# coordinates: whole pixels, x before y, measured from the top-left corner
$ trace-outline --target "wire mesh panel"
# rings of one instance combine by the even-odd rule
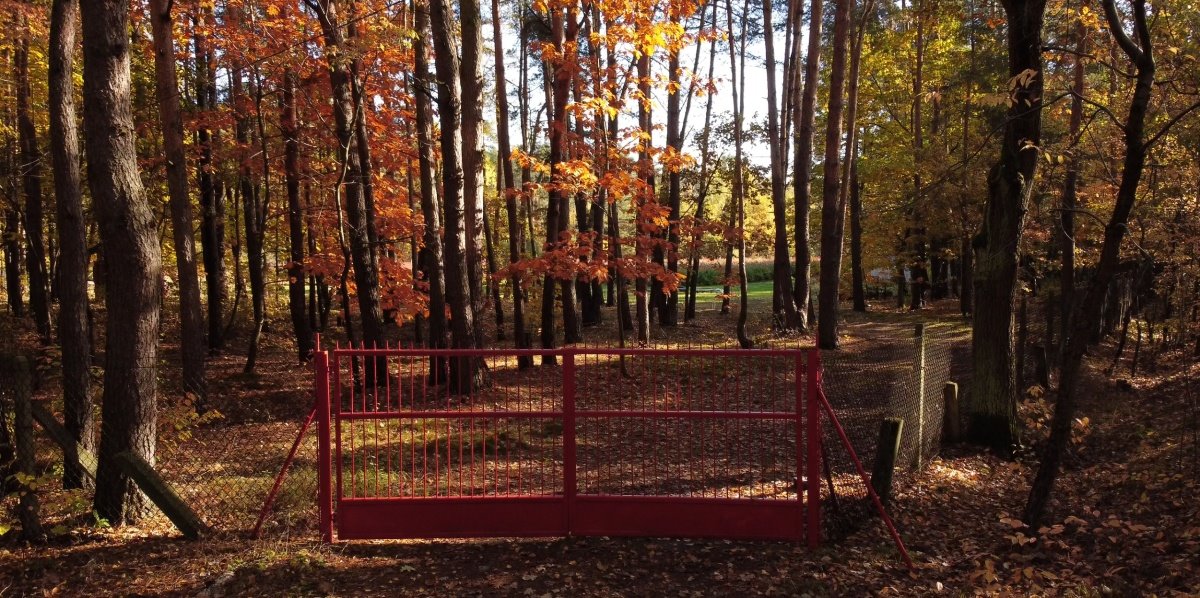
[[[322,451],[332,466],[328,474],[339,539],[567,534],[701,536],[803,539],[806,522],[800,489],[807,478],[803,439],[805,355],[797,350],[733,350],[567,349],[554,351],[338,349],[319,359],[318,374],[329,387]],[[531,357],[544,362],[534,368]]]
[[[562,533],[565,529],[563,494],[563,412],[560,374],[533,368],[518,371],[518,356],[486,351],[465,352],[362,350],[335,350],[331,370],[336,500],[339,538],[498,535],[520,531],[526,535]],[[466,392],[456,392],[449,380],[463,368],[471,368],[473,381]]]
[[[798,488],[802,477],[803,449],[800,436],[803,399],[803,357],[799,351],[679,350],[583,350],[574,356],[575,381],[569,384],[576,394],[578,496],[573,505],[572,533],[800,538],[803,534]]]

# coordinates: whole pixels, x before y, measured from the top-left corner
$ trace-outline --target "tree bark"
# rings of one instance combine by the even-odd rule
[[[443,268],[443,250],[441,232],[441,210],[434,177],[434,148],[431,105],[432,87],[428,61],[429,12],[427,2],[417,2],[415,20],[417,37],[414,46],[415,62],[414,82],[418,141],[418,158],[422,214],[424,218],[424,235],[420,258],[424,275],[428,286],[429,308],[429,335],[428,346],[432,348],[445,348],[447,343],[448,324],[446,317],[445,282]],[[445,361],[434,357],[431,361],[430,378],[435,383],[445,381]]]
[[[79,9],[77,0],[55,0],[51,7],[49,76],[50,147],[53,165],[57,211],[57,230],[61,254],[58,263],[58,284],[60,304],[58,326],[62,357],[62,376],[64,425],[73,440],[84,450],[95,453],[94,417],[91,393],[91,342],[88,317],[89,302],[87,279],[88,254],[81,191],[80,150],[74,99],[73,68]],[[63,484],[66,489],[92,487],[92,482],[75,460],[64,460]]]
[[[470,300],[477,346],[482,347],[484,343],[481,326],[486,299],[482,275],[485,209],[484,204],[484,160],[482,128],[485,84],[481,69],[483,57],[483,31],[480,0],[460,0],[459,20],[461,28],[462,63],[460,72],[462,96],[462,158],[463,162],[466,247]]]
[[[510,265],[521,260],[522,232],[517,198],[520,192],[517,188],[511,158],[511,144],[508,126],[509,120],[509,110],[505,72],[504,50],[500,14],[500,0],[492,0],[492,11],[496,84],[498,160],[504,183],[503,193],[507,214],[509,261]],[[513,300],[513,320],[514,346],[518,349],[527,349],[525,325],[525,292],[518,274],[512,271],[509,278]],[[528,359],[521,359],[521,365],[527,365]]]
[[[383,342],[383,324],[377,268],[372,255],[364,182],[370,174],[363,171],[360,155],[353,146],[356,141],[360,142],[355,133],[356,115],[351,68],[348,59],[344,56],[345,42],[339,26],[336,0],[309,0],[309,6],[318,14],[328,51],[326,58],[329,69],[339,161],[343,165],[345,185],[342,193],[349,227],[349,243],[361,321],[363,344],[373,346]],[[374,372],[384,369],[367,367],[368,383],[371,383]]]
[[[106,285],[106,326],[105,375],[102,402],[103,431],[99,448],[94,510],[112,525],[134,524],[150,511],[148,501],[116,463],[115,455],[129,450],[151,465],[155,461],[157,377],[161,291],[161,258],[154,217],[140,179],[135,145],[136,133],[130,98],[129,4],[118,0],[91,0],[81,4],[83,51],[85,145],[88,163],[87,175],[105,254],[106,276],[119,284]]]
[[[862,216],[863,208],[861,195],[862,187],[858,177],[858,162],[856,158],[851,165],[849,183],[850,187],[851,245],[852,291],[853,311],[866,313],[867,307],[865,292],[865,275],[863,263],[863,255],[862,239],[863,233]]]
[[[203,409],[206,395],[204,319],[196,261],[192,214],[184,140],[184,134],[176,69],[173,20],[169,0],[151,0],[149,7],[154,49],[156,95],[166,163],[166,172],[179,292],[180,346],[184,394],[191,396],[197,409]]]
[[[1091,280],[1074,313],[1063,359],[1057,401],[1051,424],[1050,439],[1030,491],[1023,518],[1032,529],[1038,529],[1043,521],[1051,492],[1070,438],[1075,415],[1078,386],[1083,360],[1091,335],[1102,314],[1103,302],[1099,299],[1106,294],[1120,264],[1120,245],[1128,229],[1127,223],[1135,204],[1148,150],[1145,134],[1145,122],[1154,87],[1155,65],[1145,0],[1132,0],[1136,43],[1125,33],[1115,0],[1103,0],[1102,4],[1110,31],[1136,70],[1136,82],[1124,128],[1125,154],[1121,179],[1112,214],[1106,227],[1100,257]]]
[[[771,196],[774,223],[773,280],[772,307],[777,324],[788,330],[802,326],[801,318],[795,301],[791,284],[791,268],[788,245],[786,202],[786,184],[787,168],[783,148],[787,141],[785,133],[781,130],[778,95],[776,87],[776,73],[773,24],[772,19],[772,2],[766,1],[762,3],[766,67],[768,114],[768,141],[770,148],[770,162]]]
[[[810,0],[809,30],[800,110],[794,116],[797,120],[794,124],[796,134],[793,141],[795,145],[794,158],[794,231],[796,250],[795,284],[793,296],[798,306],[809,304],[811,267],[810,232],[810,219],[813,139],[815,132],[815,116],[822,35],[823,11],[822,0]],[[801,328],[806,330],[809,324],[806,310],[801,310]]]
[[[969,439],[1008,455],[1018,441],[1014,355],[1014,308],[1016,296],[1018,252],[1040,153],[1028,147],[1040,144],[1042,98],[1043,94],[1041,33],[1046,3],[1042,0],[1004,0],[1008,26],[1009,75],[1013,78],[1012,101],[1008,111],[999,161],[992,167],[988,179],[989,191],[983,227],[974,244],[976,258],[974,286],[976,300],[972,346],[974,381],[966,406]]]
[[[210,352],[217,353],[224,347],[224,307],[227,295],[226,286],[226,271],[224,261],[224,206],[222,184],[214,174],[213,151],[218,135],[201,126],[197,133],[199,152],[197,171],[201,216],[201,242],[206,280],[206,294],[208,309],[208,332],[207,345]],[[215,62],[206,37],[199,32],[194,36],[195,56],[195,87],[196,103],[198,111],[213,111],[216,106]],[[202,16],[206,22],[212,19],[211,12],[203,11]],[[197,18],[196,29],[200,30],[200,18]]]
[[[281,128],[284,138],[284,166],[288,205],[289,252],[288,275],[288,288],[289,308],[295,336],[299,363],[307,362],[313,347],[312,332],[306,312],[305,297],[305,274],[303,264],[305,258],[304,213],[300,195],[300,174],[299,125],[295,97],[297,75],[289,69],[284,75],[281,99]]]
[[[842,229],[845,206],[840,193],[842,120],[844,107],[843,95],[845,82],[848,34],[852,0],[836,0],[832,58],[827,116],[823,183],[820,286],[818,301],[818,347],[822,349],[835,349],[839,347],[838,330],[840,279],[843,243]]]
[[[30,29],[24,16],[19,16],[18,27],[23,31],[15,45],[14,59],[16,87],[16,108],[18,143],[20,150],[21,177],[24,196],[24,224],[26,244],[25,257],[29,286],[29,307],[42,345],[48,345],[51,340],[51,328],[50,311],[43,231],[43,203],[41,189],[42,154],[38,144],[36,129],[31,112],[30,101],[29,59]]]
[[[464,182],[462,150],[462,101],[459,69],[460,65],[453,36],[453,14],[445,0],[430,0],[436,74],[438,91],[437,103],[440,120],[440,141],[442,168],[445,279],[446,298],[451,310],[450,328],[452,348],[472,348],[476,346],[475,327],[470,295],[465,215]],[[466,395],[481,383],[481,371],[475,357],[458,357],[450,360],[450,391]]]

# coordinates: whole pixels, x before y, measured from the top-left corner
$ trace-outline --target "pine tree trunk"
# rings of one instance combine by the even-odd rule
[[[467,233],[462,151],[462,108],[459,61],[453,36],[453,13],[445,0],[430,0],[431,16],[438,92],[437,103],[440,120],[440,141],[442,170],[445,282],[446,299],[451,311],[450,328],[452,348],[472,348],[476,346],[475,329],[468,277]],[[458,357],[450,359],[450,392],[467,394],[482,382],[478,359],[471,357]]]
[[[509,120],[509,111],[502,31],[502,24],[500,14],[500,0],[492,0],[492,8],[497,104],[497,132],[499,165],[504,181],[504,197],[507,214],[509,259],[510,264],[518,262],[521,258],[522,240],[520,215],[518,209],[518,196],[520,192],[515,186],[514,172],[511,157],[511,146],[508,126]],[[526,343],[525,318],[525,291],[521,284],[519,275],[514,272],[509,278],[513,300],[513,317],[514,347],[520,349],[529,348]],[[522,366],[527,365],[528,358],[519,360]]]
[[[299,127],[295,97],[297,76],[294,71],[289,70],[284,75],[281,99],[281,128],[284,138],[284,169],[288,206],[289,253],[288,274],[288,288],[289,308],[300,363],[308,362],[313,346],[312,332],[305,307],[305,274],[303,264],[305,258],[304,213],[300,195],[300,174]]]
[[[781,131],[776,76],[774,38],[771,1],[762,4],[766,67],[768,112],[768,141],[770,148],[771,197],[774,223],[773,280],[772,306],[777,325],[787,329],[797,328],[802,325],[791,285],[791,265],[789,256],[786,205],[786,182],[787,170],[783,148],[787,141],[785,132]]]
[[[201,243],[206,281],[208,331],[207,346],[211,353],[219,352],[224,346],[224,308],[227,295],[226,286],[226,271],[224,261],[224,206],[222,186],[218,178],[214,176],[213,149],[218,136],[206,128],[200,128],[197,133],[199,152],[197,171],[201,217]],[[195,97],[198,111],[211,111],[216,109],[216,80],[214,60],[206,37],[199,32],[194,37],[195,55]],[[200,23],[201,18],[195,16],[194,26],[199,31],[212,17],[210,12],[201,12],[205,23]]]
[[[434,152],[432,108],[430,102],[433,86],[428,63],[430,21],[427,2],[419,2],[416,7],[415,21],[417,37],[414,46],[415,62],[414,83],[415,87],[416,121],[418,137],[418,158],[422,215],[424,219],[424,241],[419,258],[428,287],[429,307],[429,335],[428,346],[432,348],[443,348],[447,346],[448,325],[446,317],[445,282],[443,267],[443,249],[441,231],[441,211],[434,174]],[[433,358],[430,367],[430,380],[436,384],[447,379],[445,360]]]
[[[485,218],[484,193],[484,160],[482,132],[485,82],[482,75],[483,45],[482,20],[480,0],[460,0],[459,22],[461,27],[462,62],[460,71],[462,98],[462,158],[463,162],[466,247],[470,301],[477,347],[485,346],[481,325],[486,301],[482,273]]]
[[[851,0],[836,0],[828,106],[823,184],[820,285],[818,301],[818,347],[822,349],[835,349],[839,348],[838,329],[840,280],[843,241],[844,205],[840,193],[842,120],[844,107],[843,93],[845,84],[848,32],[850,25]]]
[[[57,230],[61,254],[58,263],[60,309],[58,321],[59,340],[62,352],[62,374],[64,425],[73,440],[88,452],[95,452],[94,409],[91,394],[91,343],[88,318],[89,303],[87,277],[88,256],[86,238],[86,224],[82,203],[79,141],[74,99],[74,86],[72,78],[79,7],[77,0],[54,0],[51,10],[49,80],[50,144],[54,176],[57,211]],[[77,460],[69,459],[64,461],[63,488],[90,488],[92,481],[80,468]]]
[[[810,232],[811,186],[812,172],[813,140],[815,132],[815,117],[822,35],[823,13],[822,0],[810,0],[809,30],[800,110],[794,114],[796,135],[793,141],[795,145],[794,158],[794,199],[795,203],[794,230],[796,253],[794,299],[799,306],[809,304],[811,267]],[[801,323],[803,330],[808,328],[807,313],[801,310],[805,314]]]
[[[102,401],[103,428],[99,449],[94,508],[98,515],[113,525],[134,524],[149,512],[149,503],[116,463],[115,456],[128,450],[152,465],[155,461],[157,377],[161,291],[161,258],[154,214],[142,187],[135,148],[136,134],[130,98],[129,5],[118,0],[98,0],[81,3],[84,69],[84,121],[88,180],[106,259],[107,277],[120,283],[106,285],[106,327],[105,374]]]
[[[29,56],[30,30],[26,17],[20,15],[17,26],[23,31],[15,45],[14,59],[16,87],[16,110],[18,143],[20,150],[20,169],[24,198],[25,261],[29,284],[29,308],[42,344],[47,345],[51,340],[51,327],[43,229],[43,202],[41,190],[41,167],[42,158],[30,104]]]
[[[173,21],[168,0],[151,0],[150,6],[155,62],[155,87],[166,162],[166,173],[176,264],[177,282],[179,286],[180,346],[182,365],[183,391],[194,399],[197,409],[203,409],[206,395],[204,319],[196,261],[192,214],[176,66]]]

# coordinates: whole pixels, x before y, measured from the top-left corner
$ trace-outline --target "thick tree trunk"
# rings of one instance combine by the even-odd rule
[[[312,330],[306,313],[305,298],[305,274],[303,264],[305,258],[304,213],[300,195],[300,174],[299,127],[295,97],[297,78],[295,72],[288,70],[284,76],[281,99],[281,128],[284,138],[284,169],[288,206],[289,253],[288,274],[288,288],[289,308],[295,336],[299,363],[307,362],[313,347]]]
[[[57,230],[61,254],[58,261],[58,285],[60,304],[58,326],[62,357],[62,376],[64,425],[73,440],[86,451],[95,452],[94,409],[91,394],[91,342],[88,318],[89,301],[87,279],[88,254],[86,240],[86,224],[82,207],[79,139],[74,100],[73,67],[79,7],[77,0],[54,0],[51,10],[49,76],[50,147],[53,165],[57,211]],[[66,489],[90,487],[92,483],[79,466],[78,460],[68,459],[64,461],[63,484]]]
[[[440,141],[442,168],[445,282],[446,298],[452,313],[450,321],[451,343],[452,348],[472,348],[476,346],[475,325],[470,294],[465,216],[464,183],[462,149],[462,106],[459,74],[459,61],[453,36],[453,13],[445,0],[430,0],[431,16],[438,92],[437,103],[440,120]],[[450,392],[467,394],[482,382],[478,359],[470,356],[450,359]]]
[[[844,204],[840,192],[842,119],[843,115],[848,33],[852,0],[836,0],[828,108],[823,179],[820,287],[818,301],[818,347],[822,349],[835,349],[839,347],[838,330],[840,279],[843,243]]]
[[[161,258],[155,220],[141,183],[135,144],[137,135],[130,101],[129,5],[118,0],[97,0],[81,3],[84,69],[84,117],[88,180],[106,258],[107,277],[120,283],[107,285],[105,373],[102,407],[103,428],[99,451],[94,508],[98,516],[115,525],[135,523],[149,512],[149,503],[114,460],[116,455],[129,450],[152,465],[155,460],[157,377],[161,291]]]
[[[166,171],[179,293],[180,335],[180,348],[182,367],[183,391],[194,399],[196,409],[203,409],[206,395],[204,319],[196,261],[192,214],[176,66],[173,21],[169,0],[151,0],[149,7],[154,47],[155,65],[155,88],[166,163]]]
[[[23,15],[17,24],[24,31],[16,43],[14,59],[16,86],[16,110],[18,143],[20,150],[20,170],[24,196],[25,258],[29,284],[29,308],[42,344],[47,346],[51,339],[51,329],[50,310],[43,230],[43,202],[41,190],[42,155],[40,150],[30,105],[29,55],[30,29]]]
[[[1004,128],[1004,137],[999,160],[989,172],[989,193],[982,230],[974,244],[976,259],[974,282],[976,299],[972,348],[974,379],[965,410],[969,439],[1009,455],[1018,439],[1016,374],[1014,364],[1014,309],[1016,296],[1018,252],[1040,152],[1027,150],[1027,144],[1039,145],[1041,131],[1042,81],[1041,34],[1046,0],[1007,0],[1004,5],[1008,20],[1009,77],[1013,77],[1013,99]]]

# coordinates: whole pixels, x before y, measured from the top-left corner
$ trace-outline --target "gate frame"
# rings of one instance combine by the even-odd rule
[[[321,350],[314,351],[316,417],[318,425],[318,482],[319,528],[323,542],[356,539],[600,535],[702,537],[805,541],[811,550],[821,543],[820,523],[821,385],[821,361],[818,349],[621,349],[564,347],[559,349],[468,349],[340,348]],[[441,355],[448,357],[530,357],[548,355],[562,358],[562,410],[546,413],[563,421],[563,494],[558,496],[342,498],[340,466],[334,476],[333,457],[340,454],[340,402],[337,415],[332,412],[330,381],[340,385],[340,357],[384,356],[431,358]],[[796,422],[796,499],[760,499],[672,496],[578,495],[576,424],[580,417],[636,417],[745,418]],[[575,356],[579,354],[629,356],[794,357],[795,411],[773,412],[581,410],[576,409]],[[399,504],[425,511],[424,530],[414,535],[411,523],[403,534],[385,525],[378,534],[335,533],[335,512],[341,528],[346,516],[376,520]],[[732,527],[715,526],[708,532],[690,533],[679,530],[691,521],[718,522],[735,507],[753,517],[732,522]],[[599,513],[617,508],[632,525],[622,530],[587,522],[604,520]],[[795,532],[783,534],[774,523],[786,519],[795,512]],[[538,521],[540,525],[495,526],[496,519]],[[457,504],[468,508],[453,510],[456,515],[470,514],[451,523],[443,508]],[[756,529],[745,529],[745,524],[764,517]],[[472,524],[480,521],[492,522],[486,530]],[[561,515],[545,509],[553,505],[561,509]],[[549,523],[561,517],[561,526]],[[339,425],[336,439],[332,425]],[[409,417],[420,417],[423,412],[415,412]]]

